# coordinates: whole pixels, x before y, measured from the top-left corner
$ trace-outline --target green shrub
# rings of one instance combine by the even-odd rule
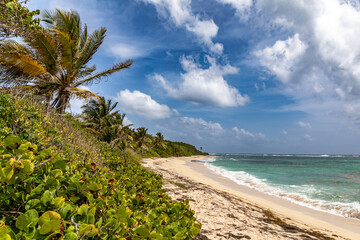
[[[111,149],[108,145],[97,140],[83,129],[79,123],[70,116],[64,118],[54,113],[46,113],[41,104],[37,104],[32,100],[16,98],[8,95],[0,94],[0,234],[0,239],[140,239],[191,239],[199,233],[200,225],[194,217],[194,212],[190,209],[187,201],[183,202],[172,201],[162,188],[162,177],[143,168],[131,151],[123,152],[115,149]]]

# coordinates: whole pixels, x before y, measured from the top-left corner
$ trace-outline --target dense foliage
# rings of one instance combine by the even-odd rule
[[[0,0],[0,40],[7,37],[16,36],[24,36],[30,32],[36,31],[40,30],[39,18],[34,17],[39,14],[39,10],[34,11],[30,11],[22,4],[28,1],[10,0]]]
[[[29,35],[23,36],[23,44],[14,40],[5,40],[0,42],[0,86],[25,91],[30,91],[38,95],[43,96],[46,101],[60,113],[64,112],[69,105],[71,98],[79,98],[88,100],[90,98],[99,98],[98,95],[81,87],[88,85],[123,69],[129,68],[133,61],[129,60],[117,63],[105,70],[96,71],[96,65],[89,65],[92,58],[102,44],[106,34],[106,28],[101,28],[97,29],[92,32],[88,32],[87,25],[82,23],[79,15],[75,10],[67,11],[57,9],[54,11],[42,11],[42,20],[47,25],[40,31],[36,31]]]
[[[165,141],[163,134],[159,132],[155,134],[155,136],[148,134],[148,129],[144,127],[140,127],[135,130],[131,128],[132,124],[124,125],[125,113],[121,114],[118,110],[115,110],[118,102],[112,103],[111,99],[106,101],[104,97],[100,97],[99,101],[91,100],[86,105],[82,106],[83,112],[80,118],[83,122],[83,125],[100,140],[108,143],[111,147],[119,149],[122,151],[130,150],[135,151],[140,155],[144,157],[158,157],[181,156],[201,155],[205,154],[189,144],[178,142]]]
[[[135,158],[137,157],[129,151],[121,151],[110,147],[107,143],[99,141],[71,116],[61,117],[54,112],[46,113],[46,107],[26,98],[21,99],[0,93],[0,235],[0,239],[130,239],[191,239],[199,233],[200,225],[194,217],[194,212],[189,209],[188,202],[173,202],[162,189],[162,177],[144,169]]]

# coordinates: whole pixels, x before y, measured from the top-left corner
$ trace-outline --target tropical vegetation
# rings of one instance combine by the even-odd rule
[[[48,112],[45,105],[35,102],[27,96],[22,99],[0,93],[0,239],[141,239],[191,239],[199,233],[200,227],[194,216],[194,211],[190,210],[188,201],[182,202],[173,201],[162,188],[162,177],[144,169],[138,161],[139,157],[135,153],[114,148],[107,143],[100,141],[91,133],[84,128],[83,124],[70,115],[61,117],[53,111]]]
[[[5,40],[0,42],[0,86],[15,88],[21,91],[30,91],[43,97],[46,102],[56,109],[59,113],[63,113],[69,104],[71,98],[79,98],[88,100],[90,98],[100,98],[98,95],[86,89],[80,87],[91,85],[94,81],[98,81],[122,69],[129,68],[133,62],[132,60],[118,63],[108,69],[96,72],[96,65],[89,65],[90,61],[102,43],[105,37],[106,29],[101,28],[89,33],[86,26],[81,23],[79,14],[75,10],[67,11],[57,9],[54,11],[42,11],[43,21],[47,25],[40,31],[36,31],[29,35],[23,36],[24,44],[13,40]]]
[[[191,239],[199,233],[201,225],[197,222],[187,200],[183,202],[173,201],[162,188],[163,177],[147,170],[139,163],[142,157],[161,157],[203,154],[192,145],[165,140],[163,134],[159,132],[153,137],[144,126],[133,130],[132,124],[126,124],[126,114],[116,110],[117,104],[80,86],[88,85],[131,65],[132,61],[126,61],[115,65],[107,70],[96,72],[96,67],[88,64],[105,37],[106,29],[101,28],[90,34],[76,11],[44,11],[42,14],[45,27],[40,27],[34,15],[39,12],[31,12],[16,0],[0,2],[0,10],[6,9],[0,15],[0,29],[3,37],[22,36],[23,43],[7,39],[0,41],[0,239],[11,240],[40,239],[61,239],[65,240],[88,239]],[[65,112],[71,98],[83,98],[89,102],[82,107],[83,113],[79,116],[74,116]],[[14,25],[6,22],[14,20]]]
[[[39,14],[39,10],[31,11],[21,4],[27,2],[26,0],[22,1],[14,0],[0,0],[0,40],[10,37],[20,36],[24,36],[34,31],[40,30],[39,19],[35,16]]]

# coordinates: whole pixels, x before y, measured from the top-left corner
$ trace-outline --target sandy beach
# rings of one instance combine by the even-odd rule
[[[191,208],[196,211],[196,216],[202,225],[201,234],[195,239],[360,239],[360,221],[337,216],[303,207],[280,198],[264,194],[250,188],[239,185],[228,179],[216,174],[200,163],[190,161],[203,159],[207,156],[195,156],[191,157],[156,158],[143,159],[143,166],[164,176],[164,187],[169,195],[176,200],[189,199]]]

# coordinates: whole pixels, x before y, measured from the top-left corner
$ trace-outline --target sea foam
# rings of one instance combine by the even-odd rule
[[[266,179],[261,179],[254,176],[246,172],[242,171],[229,171],[223,168],[211,165],[211,162],[215,160],[213,159],[207,161],[203,161],[204,165],[216,173],[230,179],[236,183],[240,185],[245,186],[266,194],[282,198],[292,202],[296,204],[320,211],[330,213],[336,215],[355,219],[360,220],[360,202],[351,202],[347,203],[337,202],[333,202],[317,199],[308,198],[307,194],[311,194],[320,191],[311,185],[292,185],[288,186],[286,190],[279,186],[272,186],[266,183]]]

